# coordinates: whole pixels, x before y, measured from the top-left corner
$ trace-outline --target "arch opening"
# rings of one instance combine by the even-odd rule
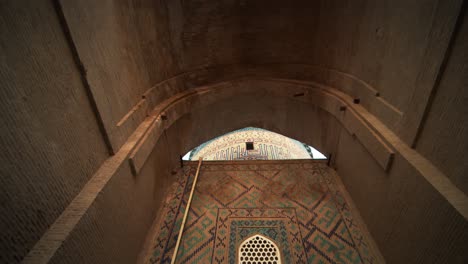
[[[199,157],[203,157],[204,160],[277,160],[300,159],[326,159],[326,156],[313,147],[299,141],[271,131],[265,129],[254,127],[246,127],[225,134],[207,141],[196,147],[188,152],[183,156],[183,160],[198,160]]]
[[[277,264],[281,264],[281,258],[280,251],[277,245],[272,241],[266,237],[258,234],[246,239],[240,244],[238,252],[238,264],[256,263],[260,264],[267,263]]]

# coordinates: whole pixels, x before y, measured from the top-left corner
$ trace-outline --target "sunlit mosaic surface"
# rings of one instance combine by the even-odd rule
[[[354,219],[347,202],[334,182],[328,167],[324,163],[310,162],[284,162],[278,163],[263,162],[259,164],[247,163],[234,164],[232,163],[203,165],[178,253],[177,263],[235,263],[239,260],[238,249],[242,242],[255,235],[262,235],[279,247],[282,263],[377,263],[374,252],[370,249],[367,237],[361,232],[362,228]],[[146,263],[170,263],[176,242],[195,171],[195,167],[184,167],[184,176],[180,176],[169,197],[155,235],[151,254]]]
[[[191,154],[190,160],[198,160],[199,157],[203,157],[204,160],[269,160],[292,159],[311,159],[311,154],[310,149],[305,145],[298,141],[270,131],[258,128],[249,127],[243,129],[237,130],[216,138],[203,144],[194,150]],[[246,150],[246,142],[253,142],[254,146],[254,150]]]

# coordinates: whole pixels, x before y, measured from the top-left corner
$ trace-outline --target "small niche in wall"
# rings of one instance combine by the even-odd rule
[[[246,142],[246,150],[254,150],[254,143],[252,142]]]

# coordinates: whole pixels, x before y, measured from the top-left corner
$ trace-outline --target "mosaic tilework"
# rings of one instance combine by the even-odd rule
[[[339,188],[335,188],[327,166],[322,163],[284,163],[242,164],[210,164],[204,163],[193,199],[176,263],[235,263],[237,248],[244,239],[256,234],[261,234],[275,242],[279,246],[284,263],[376,263],[365,237],[360,231],[360,226],[354,223],[351,212],[346,210],[347,202],[340,193]],[[194,168],[185,167],[185,177],[180,178],[164,210],[165,216],[161,221],[158,235],[154,242],[153,253],[147,263],[170,263],[194,173]]]
[[[302,240],[294,208],[221,208],[218,212],[216,235],[216,241],[221,242],[214,245],[212,263],[227,263],[234,264],[237,257],[236,252],[240,243],[253,235],[260,234],[274,241],[281,248],[284,263],[305,263],[305,254],[303,246],[301,242]],[[228,245],[224,244],[225,239],[229,241]]]
[[[168,194],[162,211],[164,215],[159,220],[157,224],[157,233],[152,246],[153,253],[147,263],[170,263],[171,259],[177,239],[183,216],[186,204],[190,190],[190,186],[188,180],[192,179],[196,171],[195,167],[187,166],[183,168],[183,172],[178,174],[176,180]]]
[[[274,132],[258,128],[248,127],[231,132],[204,143],[192,151],[191,160],[198,160],[199,157],[203,157],[204,160],[259,160],[298,159],[310,159],[311,155],[310,150],[302,143],[298,141]],[[246,150],[245,142],[253,142],[254,150]]]
[[[361,228],[362,223],[359,222],[353,215],[350,205],[345,198],[343,190],[339,190],[344,187],[336,182],[340,180],[336,176],[329,173],[323,177],[328,186],[330,191],[333,195],[335,203],[352,237],[356,247],[359,251],[364,263],[379,263],[383,262],[382,257],[378,255],[373,247],[374,245],[370,245],[368,241],[367,236]]]

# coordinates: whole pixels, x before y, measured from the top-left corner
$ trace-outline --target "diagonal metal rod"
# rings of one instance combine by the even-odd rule
[[[184,215],[182,223],[180,229],[177,241],[173,255],[171,260],[171,264],[175,264],[177,255],[184,229],[185,224],[187,219],[193,195],[197,181],[199,174],[203,158],[201,157],[200,156],[197,169],[194,180],[192,186],[186,209]]]

